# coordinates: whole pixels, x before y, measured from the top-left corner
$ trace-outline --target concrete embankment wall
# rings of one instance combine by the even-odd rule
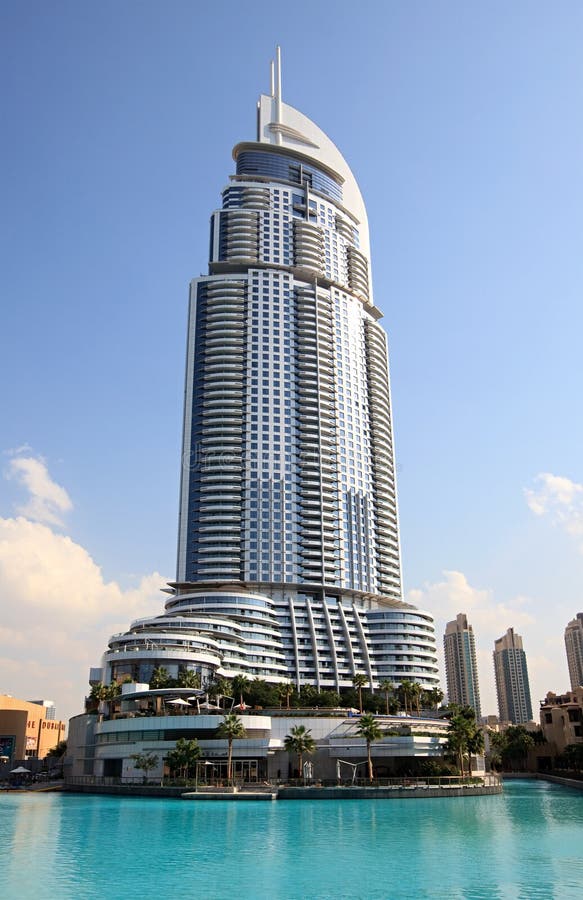
[[[323,800],[328,799],[336,800],[341,799],[419,799],[451,797],[478,796],[502,793],[502,785],[491,785],[474,787],[456,787],[448,788],[439,786],[422,788],[358,787],[319,788],[315,787],[290,787],[280,788],[278,792],[278,800],[295,799]]]
[[[109,786],[97,785],[65,785],[64,790],[68,792],[92,794],[135,796],[148,797],[180,798],[185,791],[185,787],[172,787],[128,785],[113,785]]]
[[[537,773],[537,779],[544,780],[580,790],[583,790],[583,780],[579,780],[565,777],[548,774]]]
[[[502,793],[502,785],[467,787],[357,787],[280,787],[277,791],[277,800],[299,800],[410,799],[444,798],[498,794]],[[64,788],[69,792],[127,796],[181,798],[186,792],[185,787],[171,787],[128,785],[103,786],[99,785],[71,785]],[[189,799],[234,800],[270,800],[275,797],[271,792],[263,791],[258,797],[258,792],[244,791],[234,793],[231,789],[209,791],[201,791],[198,796],[191,791]]]

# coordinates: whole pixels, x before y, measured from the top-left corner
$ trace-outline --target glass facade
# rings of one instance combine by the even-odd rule
[[[235,146],[236,171],[222,193],[222,206],[211,215],[209,272],[191,283],[186,375],[177,578],[164,615],[112,640],[107,656],[111,665],[119,665],[128,636],[165,647],[175,665],[198,663],[204,672],[235,673],[336,689],[351,685],[354,673],[365,673],[370,682],[414,680],[429,688],[438,684],[432,617],[402,603],[399,537],[387,339],[379,321],[381,314],[372,299],[366,213],[354,176],[330,140],[309,120],[277,98],[264,96],[259,101],[258,140]],[[166,639],[177,627],[185,640],[181,649]],[[195,637],[211,636],[216,645],[193,647]]]

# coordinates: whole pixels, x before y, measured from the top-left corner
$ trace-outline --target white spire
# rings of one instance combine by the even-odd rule
[[[276,74],[275,93],[275,121],[278,125],[282,123],[281,72],[281,50],[279,44],[276,49],[275,76]],[[282,142],[281,132],[276,132],[276,143],[281,144]]]

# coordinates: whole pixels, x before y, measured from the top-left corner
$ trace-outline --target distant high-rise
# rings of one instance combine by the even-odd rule
[[[448,700],[452,703],[471,706],[475,710],[477,719],[481,718],[481,711],[474,634],[465,614],[459,613],[455,620],[447,623],[444,638],[444,646]]]
[[[571,685],[571,690],[574,691],[583,684],[583,613],[576,614],[576,618],[569,622],[565,630],[565,642],[569,673]]]
[[[279,57],[272,69],[271,92],[258,100],[256,140],[237,144],[232,152],[236,168],[222,192],[222,206],[211,215],[209,273],[191,282],[186,374],[177,576],[162,617],[134,623],[129,634],[113,637],[106,658],[105,679],[128,675],[147,682],[155,666],[163,666],[173,675],[184,668],[197,671],[203,680],[239,674],[336,690],[351,688],[355,674],[364,674],[370,683],[414,681],[429,689],[439,685],[432,615],[403,602],[387,336],[380,322],[382,314],[373,299],[366,209],[354,175],[336,146],[314,122],[282,101]]]
[[[527,664],[521,636],[515,633],[513,628],[509,628],[505,635],[495,641],[494,662],[496,685],[500,720],[516,724],[522,724],[532,720],[532,709]]]

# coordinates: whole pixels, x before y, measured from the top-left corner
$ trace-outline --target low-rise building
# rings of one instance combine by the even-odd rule
[[[34,702],[18,699],[8,695],[0,695],[0,757],[7,757],[7,766],[17,760],[42,759],[65,737],[66,725],[63,721],[47,718],[47,707]]]
[[[227,767],[227,740],[216,735],[226,712],[192,697],[192,689],[151,689],[146,685],[122,685],[123,693],[115,704],[102,704],[98,713],[80,715],[71,719],[65,773],[68,780],[82,779],[88,776],[131,782],[144,776],[135,766],[136,754],[151,753],[158,757],[158,765],[147,776],[155,781],[165,775],[165,760],[180,738],[198,740],[202,753],[199,765],[207,778],[225,779]],[[285,750],[285,739],[294,726],[303,725],[315,741],[315,751],[309,758],[315,778],[326,780],[349,777],[355,766],[363,778],[367,753],[365,740],[357,734],[358,715],[345,709],[307,710],[236,710],[247,735],[233,743],[233,772],[235,779],[250,782],[298,777],[297,758]],[[371,746],[376,776],[387,777],[417,766],[423,761],[443,759],[449,724],[447,720],[404,716],[376,716],[382,737]]]
[[[572,744],[583,743],[583,686],[562,695],[557,695],[552,692],[547,693],[545,700],[541,702],[540,717],[541,727],[547,742],[555,747],[557,753],[561,754],[567,746]]]

